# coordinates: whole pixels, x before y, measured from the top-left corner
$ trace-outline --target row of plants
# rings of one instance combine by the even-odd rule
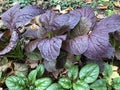
[[[96,90],[113,90],[111,89],[119,90],[120,88],[120,77],[116,77],[112,78],[111,77],[113,73],[112,68],[109,64],[104,63],[105,67],[104,71],[100,74],[104,75],[102,77],[99,75],[100,71],[99,70],[99,66],[97,64],[93,63],[90,63],[86,65],[79,70],[79,69],[77,65],[73,65],[72,67],[68,69],[68,75],[66,77],[62,77],[60,78],[55,82],[49,77],[44,77],[43,75],[45,70],[43,64],[41,64],[35,69],[29,72],[28,76],[26,76],[22,73],[20,73],[16,76],[9,76],[6,80],[5,82],[9,90],[91,90],[89,89]],[[2,79],[2,75],[1,73],[1,77]]]

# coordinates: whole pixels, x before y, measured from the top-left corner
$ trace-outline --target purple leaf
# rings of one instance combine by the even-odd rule
[[[56,59],[60,52],[61,44],[62,46],[62,41],[66,39],[66,35],[61,35],[63,36],[57,36],[50,39],[45,39],[41,40],[38,44],[38,48],[40,51],[43,58],[49,61],[52,60],[56,60]]]
[[[54,11],[47,11],[47,12],[41,15],[40,18],[40,22],[41,22],[43,27],[46,31],[47,32],[54,30],[56,30],[56,28],[53,24],[53,22],[54,18],[58,16]]]
[[[39,38],[37,36],[37,30],[28,30],[21,36],[26,37],[35,38]]]
[[[25,51],[28,53],[29,52],[31,52],[35,50],[38,44],[38,42],[42,39],[37,39],[33,41],[32,41],[26,45]]]
[[[20,7],[20,5],[18,4],[14,6],[9,9],[4,13],[2,15],[2,20],[5,26],[11,30],[15,28],[15,22],[13,22],[15,19],[17,13],[19,13]]]
[[[18,35],[16,31],[13,31],[11,36],[9,44],[1,51],[0,50],[0,55],[3,55],[9,52],[16,46],[18,38]]]
[[[104,58],[104,56],[107,52],[107,50],[109,46],[109,38],[108,33],[100,31],[102,30],[98,28],[98,29],[92,31],[89,36],[88,43],[89,43],[88,48],[84,54],[85,56],[91,59],[95,59],[98,60],[102,58],[103,56]]]
[[[112,15],[112,16],[104,19],[97,23],[96,27],[98,28],[99,27],[104,27],[102,31],[105,32],[109,32],[107,33],[113,32],[119,30],[120,30],[120,15]]]
[[[93,27],[96,22],[96,18],[94,12],[94,11],[92,8],[88,7],[84,7],[81,9],[76,9],[76,12],[79,12],[80,16],[85,18],[91,22],[92,24]]]
[[[69,29],[72,29],[76,26],[80,19],[80,16],[79,15],[74,13],[75,12],[69,12],[71,13],[59,15],[58,18],[57,16],[53,22],[54,25],[59,28],[65,26],[69,26]]]
[[[107,52],[104,57],[112,58],[110,57],[114,56],[115,50],[109,42],[109,44],[107,50]]]
[[[16,26],[17,28],[22,25],[26,23],[34,17],[40,14],[43,14],[44,12],[44,10],[36,6],[28,5],[30,6],[27,6],[22,9],[21,9],[19,13],[17,13],[16,18],[15,17],[14,22],[16,22]]]
[[[64,45],[65,48],[64,49],[72,54],[78,55],[82,54],[87,50],[88,46],[88,36],[86,35],[82,36],[79,36],[73,39],[67,40],[65,43],[65,47]]]

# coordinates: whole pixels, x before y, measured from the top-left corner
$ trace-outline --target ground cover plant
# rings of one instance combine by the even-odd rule
[[[98,20],[93,9],[89,5],[81,8],[67,10],[64,13],[60,11],[50,10],[46,10],[38,6],[30,5],[23,7],[20,6],[20,4],[15,4],[15,5],[2,14],[1,17],[3,24],[0,34],[0,42],[2,46],[0,46],[0,53],[1,61],[0,66],[1,64],[0,71],[0,86],[4,86],[11,90],[92,90],[108,90],[106,89],[113,90],[111,89],[120,90],[120,78],[118,68],[112,63],[116,62],[112,60],[115,58],[119,59],[119,55],[115,54],[117,50],[119,53],[119,45],[120,39],[119,41],[120,19],[120,15],[112,13],[105,18],[100,20]],[[111,62],[105,60],[110,58]]]

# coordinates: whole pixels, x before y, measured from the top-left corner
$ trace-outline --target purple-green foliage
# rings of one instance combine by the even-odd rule
[[[10,29],[11,33],[15,32],[16,33],[15,37],[12,36],[10,37],[16,40],[10,40],[10,42],[15,42],[17,41],[19,36],[18,36],[19,29],[18,31],[19,26],[23,25],[34,17],[40,14],[39,21],[41,25],[38,30],[33,30],[35,31],[28,30],[24,33],[24,37],[28,37],[29,36],[35,39],[36,40],[31,41],[26,47],[26,51],[28,52],[32,52],[35,48],[38,48],[43,58],[48,61],[56,60],[60,53],[60,50],[63,49],[67,51],[67,52],[75,55],[79,55],[83,54],[84,55],[88,58],[98,60],[102,59],[104,57],[109,57],[113,56],[114,49],[110,43],[109,40],[109,33],[111,33],[120,29],[120,15],[112,15],[112,16],[99,21],[99,23],[96,19],[96,15],[95,17],[94,12],[90,7],[82,7],[84,8],[74,10],[66,14],[59,14],[54,11],[49,10],[44,12],[42,9],[35,6],[27,6],[22,9],[20,9],[20,5],[15,5],[7,11],[2,15],[2,19],[4,23],[5,26]],[[0,55],[3,55],[9,52],[16,44],[14,43],[15,44],[10,44],[8,47],[9,49],[2,51],[1,50]],[[19,33],[20,36],[22,34],[20,33]],[[9,46],[11,45],[12,47]]]

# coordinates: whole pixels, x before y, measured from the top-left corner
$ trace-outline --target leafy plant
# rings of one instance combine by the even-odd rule
[[[41,63],[41,65],[39,65],[36,69],[31,71],[28,75],[28,77],[24,76],[22,73],[17,76],[9,76],[6,80],[6,82],[5,82],[7,86],[9,89],[10,90],[34,90],[32,89],[39,90],[46,90],[47,87],[52,83],[51,79],[47,77],[43,78],[40,77],[43,75],[44,71],[44,67]]]

